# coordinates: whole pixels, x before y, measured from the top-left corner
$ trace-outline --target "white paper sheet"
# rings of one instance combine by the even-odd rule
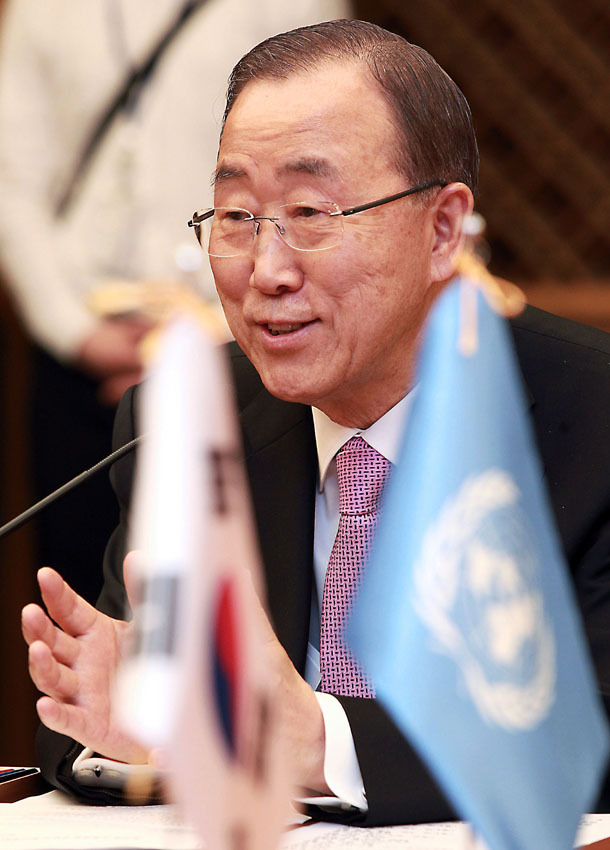
[[[610,837],[610,814],[589,814],[583,816],[577,836],[576,846],[593,843],[604,838]]]
[[[101,807],[82,805],[57,790],[49,793],[10,804],[0,804],[0,847],[4,850],[97,850],[115,848],[144,850],[200,850],[201,844],[193,831],[180,820],[174,806],[123,806]]]
[[[304,826],[290,831],[284,837],[281,850],[316,850],[324,848],[335,848],[343,850],[352,850],[352,848],[382,850],[394,848],[413,848],[413,850],[474,850],[471,831],[468,826],[462,823],[446,823],[388,827],[360,828],[323,823]]]
[[[11,804],[0,804],[0,847],[4,850],[120,850],[202,850],[202,846],[194,831],[184,824],[174,806],[124,807],[94,807],[80,804],[57,790],[50,793]],[[321,850],[327,848],[342,850],[392,850],[399,847],[421,850],[479,850],[480,846],[474,843],[469,827],[462,823],[446,823],[364,829],[324,823],[315,823],[286,831],[279,850]],[[610,815],[587,815],[583,819],[577,838],[578,845],[593,842],[610,836]]]

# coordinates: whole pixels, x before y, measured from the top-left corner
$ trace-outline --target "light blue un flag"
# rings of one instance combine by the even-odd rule
[[[420,362],[417,390],[398,465],[389,483],[376,546],[347,633],[353,652],[376,684],[377,694],[406,735],[419,750],[458,811],[493,850],[567,850],[572,847],[581,814],[593,803],[607,751],[607,732],[564,561],[545,495],[542,473],[528,419],[528,407],[506,323],[493,312],[480,292],[476,294],[478,349],[471,357],[459,353],[460,286],[473,286],[458,280],[446,289],[431,314]]]

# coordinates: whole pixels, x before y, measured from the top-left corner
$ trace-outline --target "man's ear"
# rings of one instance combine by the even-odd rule
[[[474,205],[474,200],[471,190],[464,184],[460,182],[454,182],[441,189],[436,198],[432,210],[432,219],[434,230],[434,239],[431,257],[431,281],[436,282],[442,282],[450,279],[455,272],[455,262],[463,243],[462,228],[464,218],[472,212]]]

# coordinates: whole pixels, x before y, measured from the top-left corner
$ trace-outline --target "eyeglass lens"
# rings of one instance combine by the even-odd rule
[[[320,203],[295,203],[280,206],[273,215],[255,217],[248,210],[237,208],[215,208],[213,216],[202,223],[201,243],[211,256],[224,257],[247,255],[251,251],[254,238],[267,221],[275,227],[283,240],[292,248],[303,251],[316,251],[329,249],[340,244],[343,234],[343,222],[341,216],[331,216],[329,213],[339,209],[334,204],[322,202]]]

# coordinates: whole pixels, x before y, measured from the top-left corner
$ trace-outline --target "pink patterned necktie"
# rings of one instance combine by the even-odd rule
[[[338,451],[336,458],[339,493],[339,526],[331,553],[324,586],[321,619],[320,652],[321,691],[338,695],[370,698],[375,696],[374,689],[346,647],[342,638],[344,623],[355,593],[361,581],[379,516],[379,502],[391,463],[358,436],[352,438]]]

